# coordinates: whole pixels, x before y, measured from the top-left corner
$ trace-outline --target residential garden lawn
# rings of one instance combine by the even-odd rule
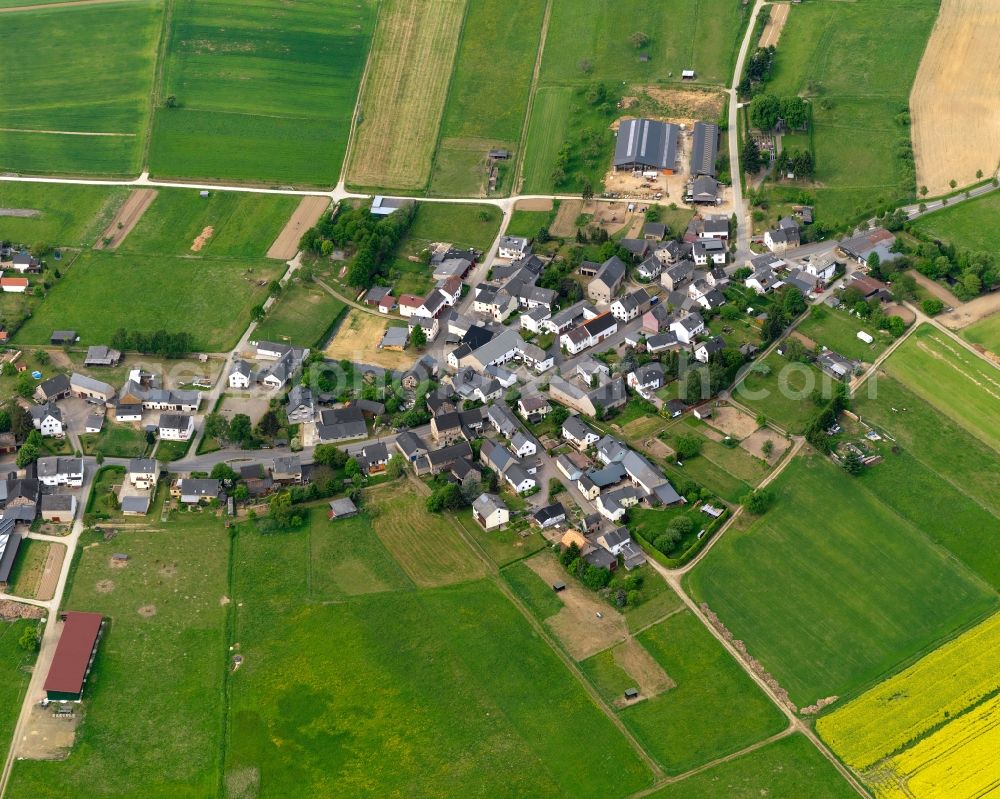
[[[156,459],[160,461],[171,462],[182,459],[187,455],[194,437],[193,435],[192,438],[186,441],[166,440],[160,440],[155,452]]]
[[[501,571],[501,575],[517,596],[539,620],[543,621],[558,613],[565,606],[550,586],[532,569],[523,562],[519,561],[508,566]]]
[[[498,568],[528,557],[546,546],[546,541],[540,532],[523,524],[518,527],[509,527],[499,530],[486,531],[473,519],[470,511],[465,510],[456,513],[452,516],[453,520],[461,526],[468,538],[475,542]]]
[[[802,433],[818,408],[810,398],[815,388],[821,388],[827,396],[832,396],[834,381],[812,365],[789,361],[773,351],[765,358],[757,362],[770,368],[770,374],[765,376],[752,367],[733,392],[733,398],[757,413],[761,413],[787,431],[794,434]]]
[[[47,343],[54,329],[72,328],[78,331],[81,345],[108,344],[119,328],[151,332],[162,328],[170,332],[191,331],[196,349],[219,352],[233,346],[249,324],[251,307],[267,298],[267,283],[280,275],[284,265],[265,260],[251,262],[232,259],[207,259],[87,252],[80,256],[16,335],[20,343]]]
[[[183,176],[298,185],[331,185],[337,181],[347,144],[355,101],[374,26],[375,4],[367,0],[300,0],[293,4],[269,0],[249,4],[232,0],[181,0],[172,12],[161,98],[176,96],[177,108],[157,107],[150,156],[151,172],[158,176]]]
[[[115,487],[121,484],[125,477],[125,466],[105,465],[100,468],[95,476],[90,495],[87,499],[86,510],[88,514],[92,512],[97,513],[121,515],[116,506],[109,501],[110,495]]]
[[[76,174],[125,174],[138,173],[148,124],[149,95],[152,89],[155,56],[164,4],[147,0],[125,4],[80,6],[5,14],[4,33],[9,41],[31,42],[31,57],[7,59],[3,84],[0,88],[0,107],[4,107],[4,131],[0,131],[0,171]],[[66,135],[66,132],[101,133],[118,135]]]
[[[976,438],[1000,452],[1000,374],[995,367],[973,354],[931,325],[925,323],[885,361],[884,367],[888,373],[906,385],[910,390],[967,430]]]
[[[37,624],[35,620],[0,621],[0,665],[6,677],[0,684],[0,757],[6,758],[8,749],[21,708],[21,704],[30,679],[30,671],[36,656],[21,648],[18,642],[24,630]]]
[[[467,0],[389,0],[380,9],[364,86],[358,105],[358,116],[347,175],[348,183],[364,186],[385,186],[406,190],[423,189],[428,182],[439,131],[466,11]]]
[[[1000,257],[1000,234],[994,221],[1000,216],[1000,193],[992,192],[983,196],[946,207],[913,221],[913,227],[918,231],[934,239],[948,242],[960,250],[992,253],[995,259]],[[998,348],[989,348],[996,352]],[[995,329],[999,323],[994,322]]]
[[[853,799],[858,795],[818,750],[802,734],[793,734],[754,751],[669,785],[650,795],[652,799],[717,799],[723,795],[728,799],[759,799],[764,796],[783,797],[809,797],[813,799]]]
[[[510,220],[505,231],[506,235],[521,236],[532,239],[536,236],[541,228],[549,226],[554,219],[556,208],[551,211],[532,211],[516,209],[512,212]]]
[[[736,477],[703,455],[699,455],[693,458],[682,461],[683,467],[669,461],[665,462],[665,474],[675,485],[678,479],[685,479],[693,481],[711,491],[730,503],[738,503],[743,496],[750,491],[750,484]]]
[[[739,480],[755,485],[759,483],[770,471],[769,465],[764,461],[752,455],[739,446],[727,446],[722,443],[707,439],[702,445],[699,457],[707,459]]]
[[[646,565],[638,572],[643,578],[642,587],[639,592],[642,600],[639,604],[629,604],[622,610],[630,632],[634,633],[680,610],[683,606],[682,601],[653,567]]]
[[[697,601],[707,603],[737,639],[746,641],[749,651],[777,679],[797,705],[804,706],[831,695],[842,696],[860,688],[996,607],[998,595],[973,573],[873,495],[856,489],[852,477],[819,455],[797,457],[772,485],[776,505],[746,531],[730,530],[688,577],[689,589]]]
[[[441,194],[479,194],[485,182],[486,173],[484,157],[490,148],[506,148],[516,158],[531,85],[545,7],[545,0],[469,0],[439,132],[439,141],[430,178],[431,191]],[[453,166],[456,160],[466,163],[472,160],[479,168],[469,172],[465,180],[456,179]],[[502,43],[504,74],[502,81],[497,79],[497,43]]]
[[[162,255],[190,255],[250,258],[262,258],[298,205],[298,198],[272,195],[211,191],[207,198],[201,198],[195,189],[159,189],[156,198],[133,229],[117,249],[123,253]],[[193,249],[194,243],[209,227],[213,228],[211,234],[198,251]]]
[[[226,608],[220,600],[228,593],[229,538],[221,521],[209,513],[176,513],[157,533],[120,531],[113,541],[104,541],[103,535],[85,531],[75,563],[65,608],[100,612],[109,618],[87,686],[86,721],[77,728],[75,744],[64,761],[16,761],[7,796],[24,797],[67,795],[114,797],[206,797],[218,790],[226,658]],[[126,569],[112,568],[109,558],[119,551],[131,556]]]
[[[808,189],[816,194],[816,217],[833,226],[842,225],[876,207],[912,198],[916,190],[913,165],[898,156],[910,144],[909,128],[900,115],[908,109],[908,95],[938,10],[938,0],[866,0],[852,4],[834,3],[803,4],[790,14],[777,51],[773,77],[765,90],[780,96],[799,94],[813,95],[813,135],[817,187]]]
[[[961,332],[962,337],[972,343],[977,344],[994,353],[1000,353],[1000,313],[996,313],[968,327],[964,328]]]
[[[885,331],[880,331],[843,311],[830,309],[821,305],[814,305],[795,329],[809,338],[817,344],[828,348],[850,359],[872,363],[886,348],[893,338]],[[858,331],[864,331],[873,337],[874,341],[871,345],[857,338]]]
[[[488,251],[496,238],[502,216],[500,209],[489,205],[434,203],[419,203],[413,223],[400,244],[400,250],[409,250],[413,245],[418,243],[424,246],[432,242],[447,242],[459,247],[470,247],[484,252]]]
[[[235,635],[246,661],[231,677],[225,781],[231,796],[251,785],[258,797],[393,795],[451,795],[458,785],[467,795],[562,797],[632,792],[650,784],[652,776],[555,655],[490,581],[478,581],[443,589],[358,596],[336,604],[306,603],[309,579],[300,559],[290,553],[282,535],[260,535],[243,527],[236,540],[234,585]],[[581,737],[602,742],[600,750],[584,760],[575,757]]]
[[[656,696],[628,705],[619,711],[621,718],[655,759],[671,774],[679,774],[713,759],[734,752],[786,727],[785,718],[693,615],[687,610],[673,615],[639,635],[638,640],[676,685]],[[636,683],[614,661],[610,649],[584,661],[581,665],[608,702],[618,699],[624,689]]]
[[[323,340],[346,308],[345,303],[315,283],[306,283],[296,279],[283,289],[263,320],[258,325],[255,332],[263,339],[278,341],[289,341],[301,346],[316,347],[322,344]]]
[[[599,0],[554,0],[540,78],[546,84],[585,84],[595,81],[627,82],[632,84],[667,83],[680,84],[682,69],[695,69],[698,83],[730,85],[735,57],[748,10],[723,0],[703,0],[696,4],[678,0],[664,0],[652,6],[639,0],[628,0],[612,8]],[[629,39],[638,29],[651,37],[648,46],[636,48]],[[592,69],[589,74],[579,68],[582,60],[590,61]],[[640,52],[649,54],[648,62],[639,61]]]
[[[0,208],[37,210],[40,214],[35,217],[20,217],[0,216],[0,239],[33,246],[38,243],[54,246],[90,246],[127,196],[129,190],[119,187],[13,183],[0,183]],[[60,268],[61,264],[49,256],[48,260],[53,267]]]
[[[377,536],[413,582],[419,587],[425,588],[476,579],[486,574],[485,565],[461,536],[453,520],[446,514],[432,514],[426,510],[426,498],[407,481],[403,480],[370,491],[366,497],[366,505],[370,511],[372,526]]]
[[[142,457],[147,453],[148,447],[144,431],[128,425],[116,424],[106,421],[103,430],[98,434],[80,434],[80,439],[84,454],[89,455],[101,454],[105,457],[130,458],[137,458]]]

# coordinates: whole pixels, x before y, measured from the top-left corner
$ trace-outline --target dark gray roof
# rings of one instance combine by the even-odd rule
[[[70,391],[70,379],[64,374],[58,374],[38,384],[45,397],[53,397]]]
[[[179,487],[182,495],[186,496],[191,495],[213,498],[217,497],[220,491],[221,484],[219,480],[207,478],[187,478],[181,480]]]
[[[619,128],[613,165],[620,167],[636,166],[659,170],[675,168],[679,127],[675,125],[650,119],[634,119],[623,121]]]
[[[127,496],[122,499],[121,506],[122,511],[128,513],[139,513],[144,514],[148,512],[150,504],[150,497],[147,493],[142,495],[133,495]]]
[[[703,175],[709,175],[713,177],[716,175],[716,159],[719,133],[717,124],[712,123],[696,122],[694,130],[691,154],[690,170],[691,174],[696,176]]]

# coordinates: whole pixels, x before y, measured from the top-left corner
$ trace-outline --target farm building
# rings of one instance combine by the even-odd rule
[[[690,170],[692,177],[706,175],[716,177],[716,160],[719,134],[718,125],[711,123],[697,122],[694,127],[691,153]]]
[[[329,506],[328,519],[333,520],[347,518],[356,515],[358,510],[352,500],[348,498],[342,498],[330,501]]]
[[[55,330],[50,337],[50,343],[54,346],[70,345],[76,342],[77,338],[77,333],[73,330]]]
[[[401,198],[392,198],[381,196],[375,196],[370,207],[370,214],[377,216],[387,216],[393,213],[400,208],[412,205],[414,201],[409,199]]]
[[[0,518],[0,587],[6,586],[18,554],[22,538],[20,533],[15,532],[16,519],[12,518]]]
[[[98,613],[68,611],[60,615],[64,623],[62,631],[44,686],[49,701],[81,701],[85,684],[93,662],[104,625],[104,617]]]
[[[649,119],[624,120],[619,127],[614,158],[614,166],[616,170],[657,171],[672,175],[676,170],[677,144],[679,129],[676,125]]]

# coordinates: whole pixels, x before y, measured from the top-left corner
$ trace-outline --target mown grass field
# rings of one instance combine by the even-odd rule
[[[28,653],[19,646],[18,641],[24,630],[38,622],[26,620],[0,622],[0,663],[7,678],[0,683],[0,757],[6,758],[9,746],[21,707],[21,703],[30,678],[30,668],[34,660],[34,655]]]
[[[769,419],[785,430],[794,434],[802,433],[817,409],[811,398],[814,389],[820,388],[832,396],[833,380],[811,365],[788,361],[774,351],[758,363],[765,364],[771,371],[766,376],[752,368],[734,390],[733,395],[734,399],[757,413],[762,413]]]
[[[931,404],[940,412],[968,430],[973,436],[1000,451],[1000,374],[995,367],[973,354],[930,325],[923,325],[886,360],[884,367],[889,374],[903,383],[915,394]]]
[[[205,514],[178,514],[158,533],[139,533],[122,530],[112,543],[87,533],[64,607],[102,612],[110,619],[87,685],[86,721],[77,729],[76,742],[67,759],[59,761],[17,761],[7,795],[13,797],[72,795],[112,797],[188,797],[198,799],[217,794],[225,666],[225,606],[219,601],[227,594],[228,537],[220,521]],[[110,567],[110,555],[117,552],[129,553],[130,561],[124,570]]]
[[[984,196],[949,206],[930,214],[921,217],[912,223],[915,229],[935,239],[946,241],[961,250],[992,253],[996,259],[1000,256],[1000,234],[994,222],[1000,215],[1000,193],[993,192]]]
[[[901,750],[928,732],[961,714],[1000,688],[1000,614],[996,614],[834,712],[821,718],[816,728],[847,764],[860,771]]]
[[[262,339],[293,342],[298,346],[316,347],[322,344],[321,340],[345,307],[344,303],[316,284],[306,284],[296,280],[283,290],[255,331]]]
[[[292,3],[269,0],[248,4],[231,0],[181,0],[173,10],[161,97],[176,96],[177,107],[156,109],[149,169],[156,176],[191,177],[302,185],[332,185],[338,178],[345,153],[354,105],[374,25],[375,4],[367,0],[352,1],[302,0]]]
[[[196,254],[203,257],[263,258],[298,205],[298,198],[268,195],[212,191],[207,199],[200,197],[196,189],[159,189],[155,200],[118,248],[120,253],[159,255],[194,255],[193,244],[210,226],[213,230]]]
[[[651,774],[526,621],[490,582],[477,581],[449,588],[355,596],[337,604],[302,604],[310,589],[301,558],[290,552],[283,535],[260,535],[243,528],[236,541],[234,588],[235,630],[246,663],[231,678],[225,785],[230,795],[354,797],[364,795],[444,796],[459,790],[465,795],[561,797],[600,796],[634,791],[652,783]],[[580,736],[603,742],[599,750],[584,760],[577,758]]]
[[[619,710],[621,718],[668,773],[678,774],[721,756],[736,751],[784,728],[784,717],[689,611],[675,614],[639,635],[638,640],[676,685],[663,693]],[[622,671],[610,661],[608,652],[601,652],[581,664],[608,701],[618,698],[624,688],[633,683],[623,671],[617,680],[609,671]]]
[[[469,0],[466,15],[439,131],[439,141],[430,178],[430,191],[443,195],[479,194],[485,182],[485,155],[493,147],[508,149],[516,158],[540,37],[546,0]],[[502,42],[504,79],[497,80],[497,49]],[[476,167],[466,172],[456,172],[456,164],[470,164]]]
[[[773,508],[745,531],[731,530],[688,577],[692,596],[707,604],[788,692],[797,705],[804,706],[831,695],[843,696],[863,686],[997,606],[997,593],[914,526],[867,492],[859,492],[848,474],[820,456],[799,456],[772,485],[777,497]]]
[[[834,768],[804,736],[795,733],[754,751],[665,787],[651,794],[652,799],[717,799],[723,795],[728,799],[759,799],[763,797],[809,797],[813,799],[854,799],[857,795],[853,788],[838,774]]]
[[[961,335],[969,342],[980,345],[991,352],[1000,354],[1000,315],[996,313],[962,330]]]
[[[536,92],[527,134],[526,151],[523,166],[524,192],[548,192],[552,185],[551,175],[558,154],[566,138],[569,127],[570,108],[573,102],[573,89],[568,86],[539,86]]]
[[[142,457],[146,454],[148,447],[143,431],[125,424],[116,424],[106,421],[105,426],[99,434],[82,434],[80,438],[84,453],[90,455],[101,454],[105,457],[134,458]]]
[[[869,781],[879,799],[948,799],[985,797],[994,793],[1000,776],[1000,767],[996,755],[1000,745],[1000,696],[995,696],[984,704],[951,721],[909,749],[888,760],[878,774],[871,777]]]
[[[816,216],[831,225],[841,225],[870,209],[914,196],[914,173],[897,157],[901,146],[910,140],[909,127],[896,119],[907,110],[910,89],[937,13],[939,0],[865,0],[850,4],[826,2],[807,3],[793,9],[784,28],[777,51],[774,75],[766,90],[781,96],[803,93],[812,96],[816,177]]]
[[[31,10],[4,15],[3,28],[6,41],[30,43],[30,56],[16,57],[11,51],[5,60],[4,79],[0,85],[0,107],[4,107],[4,131],[0,131],[0,171],[93,175],[138,173],[148,124],[148,99],[152,88],[155,57],[162,19],[162,3],[148,0],[130,3]],[[114,135],[67,135],[73,133]]]
[[[810,311],[795,329],[820,346],[824,346],[850,359],[871,363],[884,351],[892,339],[886,332],[875,329],[843,311],[835,310],[820,305],[811,307]],[[858,331],[866,332],[875,339],[871,345],[857,338]]]
[[[264,301],[267,290],[266,283],[280,275],[283,265],[264,260],[250,262],[233,259],[206,259],[145,255],[120,255],[102,252],[86,252],[76,261],[18,333],[17,340],[23,343],[47,343],[53,329],[73,328],[79,332],[82,345],[108,344],[118,328],[152,332],[162,328],[170,332],[191,331],[197,348],[215,352],[231,348],[248,325],[252,306]],[[266,281],[264,286],[256,285],[259,280]]]
[[[20,217],[0,216],[0,240],[24,243],[30,246],[40,243],[56,246],[91,246],[127,195],[129,190],[123,188],[48,184],[0,183],[0,208],[37,210],[40,214],[35,217]]]
[[[542,227],[549,227],[555,216],[555,211],[535,211],[516,209],[512,213],[506,231],[506,235],[521,236],[529,238],[534,238]]]
[[[410,190],[424,188],[428,181],[468,0],[390,0],[379,10],[379,18],[372,44],[371,60],[360,100],[359,113],[347,176],[349,184]]]
[[[410,251],[414,242],[425,245],[432,242],[448,242],[460,247],[471,247],[486,253],[499,232],[501,213],[495,206],[484,205],[434,203],[421,203],[418,207],[414,221],[400,245],[400,249]]]
[[[485,565],[462,538],[455,525],[446,514],[429,514],[425,508],[425,497],[406,481],[399,482],[370,492],[367,501],[372,513],[371,523],[375,533],[413,582],[421,588],[444,585],[475,579],[485,574]]]
[[[729,85],[739,38],[744,26],[746,12],[738,5],[722,0],[703,0],[693,3],[682,0],[666,0],[652,5],[638,0],[630,0],[614,5],[595,0],[555,0],[546,43],[540,79],[547,84],[584,83],[599,81],[639,84],[658,82],[680,82],[681,70],[696,69],[699,83]],[[629,39],[638,30],[650,37],[648,46],[637,49]],[[589,74],[579,68],[582,60],[590,61],[591,70]],[[639,60],[640,53],[648,53],[650,57],[646,63]]]

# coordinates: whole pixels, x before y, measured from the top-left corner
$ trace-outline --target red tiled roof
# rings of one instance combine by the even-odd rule
[[[99,634],[103,618],[100,613],[78,612],[69,611],[63,614],[64,626],[44,686],[45,691],[72,694],[81,694],[91,656]]]

